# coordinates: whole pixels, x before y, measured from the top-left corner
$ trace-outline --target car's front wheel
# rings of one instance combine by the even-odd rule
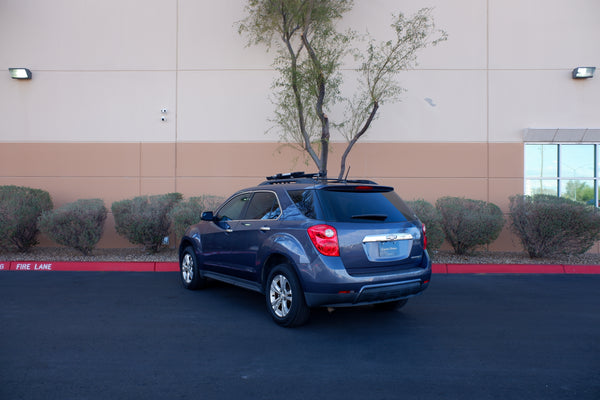
[[[270,273],[267,282],[266,291],[266,300],[268,309],[272,317],[277,324],[286,327],[300,326],[308,321],[310,314],[310,309],[306,304],[303,292],[297,277],[290,265],[282,264],[275,267]]]
[[[194,250],[192,246],[187,246],[184,250],[180,258],[180,274],[183,286],[188,289],[193,290],[199,289],[205,286],[206,282],[206,278],[203,278],[200,274],[199,267]]]

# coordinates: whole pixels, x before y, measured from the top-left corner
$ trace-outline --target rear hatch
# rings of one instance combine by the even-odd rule
[[[317,191],[321,218],[336,229],[340,248],[339,253],[348,273],[352,275],[379,274],[418,267],[421,263],[423,254],[422,226],[414,214],[390,187],[369,185],[336,185],[324,187]]]
[[[335,223],[330,224],[337,229],[340,252],[340,256],[345,267],[350,275],[389,273],[398,270],[414,268],[421,264],[423,251],[420,231],[413,222],[406,223],[366,224],[358,229],[355,224]]]

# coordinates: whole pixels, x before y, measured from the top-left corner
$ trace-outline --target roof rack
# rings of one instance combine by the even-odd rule
[[[295,171],[297,172],[283,173],[279,173],[275,175],[266,177],[267,181],[276,180],[296,179],[299,178],[319,178],[319,173],[307,174],[303,171]]]
[[[283,173],[279,173],[275,175],[266,177],[266,181],[261,183],[260,185],[282,184],[289,183],[315,183],[319,182],[326,183],[344,183],[367,184],[377,185],[376,182],[369,180],[353,180],[341,179],[321,178],[320,173],[306,173],[303,171],[295,171],[297,172]]]
[[[264,185],[284,183],[309,183],[316,182],[319,178],[320,175],[317,173],[307,174],[303,171],[295,171],[297,172],[283,173],[279,173],[275,175],[266,177],[266,181],[261,183],[260,185]]]

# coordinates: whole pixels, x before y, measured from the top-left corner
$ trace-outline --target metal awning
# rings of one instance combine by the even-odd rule
[[[584,143],[596,143],[600,142],[600,129],[582,128],[576,129],[564,128],[540,129],[536,128],[526,128],[524,134],[524,142],[558,142],[563,143],[567,142]]]

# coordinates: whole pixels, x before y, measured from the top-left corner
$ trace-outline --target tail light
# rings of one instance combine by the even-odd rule
[[[426,228],[425,224],[422,224],[423,242],[423,249],[426,250],[427,248],[427,243]]]
[[[339,248],[337,232],[334,227],[327,225],[315,225],[307,229],[310,239],[318,251],[325,256],[339,256]]]

